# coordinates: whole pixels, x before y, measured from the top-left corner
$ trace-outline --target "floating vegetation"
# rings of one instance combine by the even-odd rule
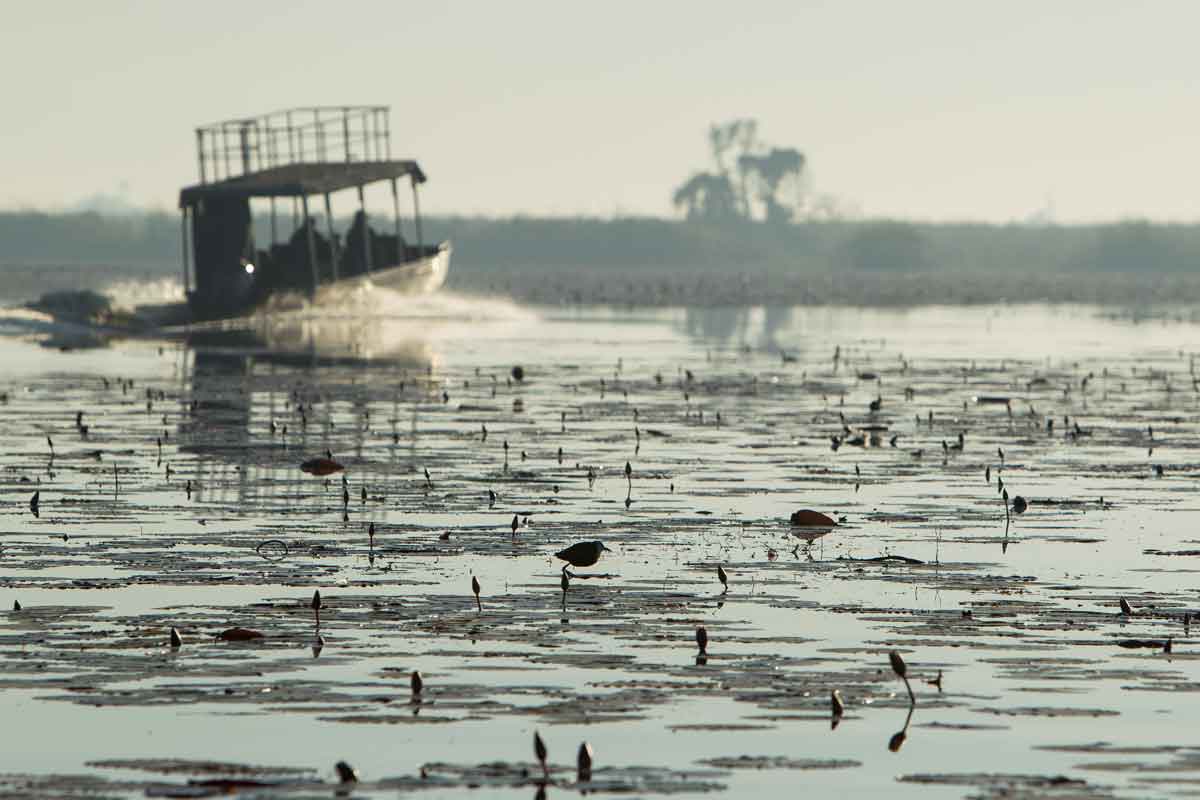
[[[1,683],[10,715],[54,713],[53,735],[33,726],[16,739],[28,751],[61,753],[46,774],[0,776],[0,794],[37,797],[263,795],[388,797],[426,789],[468,798],[476,789],[627,794],[786,793],[802,769],[831,797],[850,787],[915,797],[930,783],[978,796],[1141,796],[1200,776],[1200,761],[1186,736],[1198,687],[1194,564],[1200,543],[1187,521],[1200,468],[1200,432],[1192,354],[1130,323],[1106,323],[1112,347],[1078,343],[1018,360],[988,336],[937,345],[890,322],[801,349],[683,338],[655,318],[602,327],[604,345],[575,341],[585,321],[535,320],[524,333],[467,332],[419,360],[299,361],[243,348],[132,342],[109,354],[129,375],[105,375],[65,355],[0,383],[7,454],[0,470]],[[950,736],[963,737],[952,772],[896,775],[903,759],[941,751]],[[1063,759],[1050,771],[998,772],[987,756],[999,748]],[[98,739],[71,721],[102,713],[115,734]],[[1102,722],[1107,744],[1054,746]],[[492,344],[511,334],[514,350],[494,364]],[[769,743],[804,741],[800,755]],[[149,741],[124,732],[163,731]]]

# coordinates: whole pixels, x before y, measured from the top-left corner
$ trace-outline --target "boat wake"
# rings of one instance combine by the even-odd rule
[[[429,343],[438,339],[490,337],[539,320],[539,314],[505,299],[443,292],[415,297],[370,284],[323,287],[313,303],[305,294],[279,294],[245,316],[190,324],[182,286],[177,280],[163,279],[151,281],[124,280],[108,285],[103,292],[56,292],[24,306],[0,309],[0,336],[23,338],[47,346],[64,348],[103,347],[114,341],[135,336],[181,340],[193,345],[265,354],[299,354],[332,358],[367,359],[385,358],[424,362],[430,361]]]
[[[111,283],[104,287],[101,293],[108,298],[113,308],[135,313],[141,307],[186,303],[183,287],[178,279],[168,278],[160,278],[153,280],[122,280]]]

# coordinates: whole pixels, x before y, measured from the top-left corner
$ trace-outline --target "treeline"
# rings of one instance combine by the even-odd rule
[[[134,215],[108,216],[93,212],[49,213],[33,211],[0,212],[0,264],[15,265],[65,264],[89,264],[146,266],[178,264],[181,257],[181,225],[178,217],[164,212],[150,212]]]
[[[424,221],[425,240],[451,239],[455,246],[454,270],[475,273],[512,269],[565,272],[578,268],[619,272],[644,271],[750,272],[783,276],[856,272],[910,274],[974,272],[994,274],[1143,273],[1200,274],[1200,225],[1173,225],[1134,221],[1092,226],[1054,226],[967,224],[920,224],[897,221],[824,221],[782,225],[748,221],[710,222],[637,218],[601,219],[437,217]],[[89,264],[161,268],[165,273],[179,269],[181,228],[178,217],[161,211],[131,216],[105,216],[95,213],[0,212],[0,265]],[[259,242],[270,240],[267,219],[255,220]],[[403,232],[410,241],[415,235],[410,221]],[[335,227],[344,232],[350,220],[338,220]]]

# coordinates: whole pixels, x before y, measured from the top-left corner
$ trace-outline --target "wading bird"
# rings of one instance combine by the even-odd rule
[[[567,562],[562,568],[565,573],[569,565],[578,568],[591,567],[598,562],[602,553],[606,551],[611,552],[602,542],[598,541],[580,542],[556,553],[556,557]]]
[[[718,565],[717,570],[717,575],[720,582],[724,588],[723,594],[728,592],[728,587],[727,583],[728,579],[726,572],[721,565]]]
[[[482,609],[480,597],[481,586],[476,576],[472,576],[472,584],[471,582],[472,589],[477,601],[478,612],[481,613]]]

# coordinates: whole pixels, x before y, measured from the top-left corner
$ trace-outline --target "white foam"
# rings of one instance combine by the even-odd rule
[[[168,304],[182,302],[186,300],[181,282],[176,278],[164,278],[137,280],[132,279],[117,281],[105,287],[102,291],[110,300],[115,310],[132,311],[139,306]]]
[[[507,299],[466,295],[443,291],[428,295],[407,295],[369,284],[343,287],[329,286],[319,290],[316,306],[312,304],[300,293],[287,293],[273,297],[253,316],[288,314],[307,318],[374,317],[401,320],[433,320],[451,322],[527,322],[539,319],[538,314]]]

